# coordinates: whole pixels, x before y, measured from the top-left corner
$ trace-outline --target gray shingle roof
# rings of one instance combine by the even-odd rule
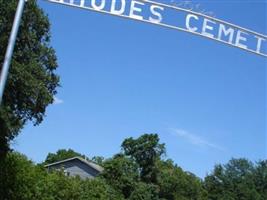
[[[63,160],[49,164],[48,164],[43,167],[47,167],[45,168],[53,166],[67,162],[71,161],[76,159],[84,163],[90,167],[100,172],[101,172],[105,169],[104,168],[98,165],[97,164],[90,161],[84,159],[80,157],[75,157],[71,158]]]

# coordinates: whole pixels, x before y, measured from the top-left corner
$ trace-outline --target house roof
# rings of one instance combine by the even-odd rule
[[[63,160],[49,164],[48,164],[43,167],[49,167],[53,166],[67,162],[74,160],[78,160],[90,167],[100,172],[101,172],[105,169],[104,168],[90,161],[88,161],[80,157],[74,157],[72,158],[71,158]]]

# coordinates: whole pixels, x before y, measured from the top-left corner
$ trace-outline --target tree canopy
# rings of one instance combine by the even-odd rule
[[[135,160],[139,167],[140,171],[140,178],[144,181],[150,183],[156,183],[157,181],[157,168],[156,163],[161,157],[165,152],[165,145],[159,143],[159,138],[157,134],[145,134],[136,139],[130,138],[125,139],[122,144],[121,146],[124,154]]]
[[[246,159],[231,159],[227,164],[223,165],[220,164],[215,166],[213,172],[206,177],[204,182],[204,186],[207,192],[209,199],[221,200],[234,200],[238,199],[243,200],[249,199],[250,200],[262,200],[266,199],[267,195],[267,186],[266,182],[267,178],[267,160],[259,162],[255,164],[251,162]]]
[[[25,156],[18,153],[8,153],[4,161],[1,162],[0,169],[0,200],[118,200],[122,199],[121,195],[114,190],[110,185],[106,184],[105,180],[97,178],[90,180],[82,180],[78,177],[71,177],[65,176],[63,172],[59,171],[55,171],[48,173],[42,165],[36,165],[32,162],[28,160]]]
[[[104,171],[97,178],[83,180],[78,177],[65,176],[63,171],[53,171],[48,173],[42,165],[36,165],[25,156],[15,152],[8,153],[6,158],[0,163],[0,200],[96,200],[266,200],[267,194],[267,160],[254,163],[245,159],[232,159],[224,165],[220,164],[215,166],[213,171],[202,180],[192,173],[185,171],[170,159],[163,159],[161,155],[165,150],[164,145],[160,143],[159,138],[157,134],[145,134],[137,138],[126,138],[122,144],[122,151],[116,154],[112,157],[101,161]],[[156,159],[143,165],[150,169],[154,169],[154,177],[144,179],[141,166],[136,156],[145,154],[149,159],[156,155]],[[76,156],[83,155],[70,149],[66,150],[62,149],[54,153],[50,153],[47,157],[47,162],[54,161],[72,156]],[[127,151],[123,148],[127,147]]]
[[[45,115],[46,107],[53,102],[53,97],[56,93],[56,88],[59,84],[59,78],[55,73],[57,66],[57,61],[54,49],[50,45],[50,24],[48,18],[38,6],[36,1],[27,1],[23,14],[13,55],[7,82],[0,111],[0,158],[4,156],[8,150],[10,141],[19,134],[20,131],[27,121],[32,121],[36,126],[42,122]],[[15,13],[18,1],[16,0],[0,0],[0,70],[1,70]]]

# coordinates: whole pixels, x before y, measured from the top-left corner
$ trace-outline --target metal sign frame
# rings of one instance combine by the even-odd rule
[[[133,20],[156,25],[163,27],[177,30],[190,33],[194,35],[197,35],[212,40],[223,43],[227,45],[241,49],[257,55],[262,56],[267,58],[267,54],[261,52],[257,50],[250,49],[243,46],[239,46],[233,43],[222,40],[218,38],[212,37],[210,37],[204,34],[184,28],[164,23],[156,23],[149,20],[144,19],[140,19],[134,18],[124,14],[119,15],[103,9],[95,9],[91,7],[84,6],[84,2],[87,0],[77,0],[80,1],[80,5],[74,3],[74,0],[68,0],[68,2],[65,1],[67,0],[44,0],[49,2],[63,5],[92,11],[100,13],[105,14],[111,15],[119,17]],[[245,33],[251,34],[255,36],[256,37],[261,38],[260,42],[265,41],[267,41],[267,35],[262,34],[234,24],[227,22],[223,20],[200,13],[190,10],[171,5],[153,1],[149,0],[134,0],[137,1],[147,3],[171,9],[188,13],[208,19],[222,24],[244,32]]]

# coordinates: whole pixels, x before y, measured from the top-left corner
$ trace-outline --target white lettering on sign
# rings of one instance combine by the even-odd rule
[[[192,14],[188,14],[186,18],[186,28],[190,31],[194,32],[198,30],[198,28],[194,26],[194,27],[191,26],[191,22],[190,24],[192,18],[194,18],[196,20],[200,19],[198,17],[198,16]]]
[[[218,39],[221,40],[222,40],[222,35],[226,36],[230,35],[229,38],[228,43],[232,43],[233,42],[234,34],[234,29],[232,28],[228,28],[227,30],[224,24],[220,24],[219,26],[219,30]]]
[[[116,9],[116,3],[119,1],[115,0],[112,0],[111,7],[111,13],[118,15],[122,15],[124,13],[126,4],[125,0],[120,0],[120,8],[118,9]]]
[[[204,18],[204,21],[202,29],[202,34],[208,37],[214,38],[213,37],[215,36],[211,33],[207,32],[208,30],[213,31],[214,27],[210,24],[216,24],[216,23],[208,19]]]
[[[152,14],[156,17],[158,18],[149,17],[149,20],[152,22],[156,23],[160,23],[162,20],[162,16],[160,12],[159,11],[159,10],[163,11],[164,9],[165,8],[156,5],[152,5],[150,8]]]
[[[244,36],[249,34],[242,31],[238,30],[235,44],[237,44],[235,45],[241,48],[247,49],[247,46],[246,45],[241,43],[242,41],[245,42],[247,41],[247,38]]]
[[[105,6],[105,0],[91,0],[91,6],[96,10],[103,10]]]
[[[80,2],[80,6],[83,7],[84,7],[85,1],[86,0],[81,0]]]
[[[90,10],[107,14],[115,15],[121,17],[150,23],[169,28],[186,32],[201,36],[251,52],[262,56],[267,57],[267,36],[238,26],[206,15],[182,8],[149,0],[77,0],[47,0],[47,1]],[[168,11],[171,12],[172,19],[168,19]],[[176,11],[177,16],[177,20],[174,20],[175,12],[172,11]]]
[[[262,41],[266,41],[267,40],[263,38],[256,35],[255,34],[255,38],[257,38],[257,47],[256,52],[259,53],[260,53],[261,49]]]
[[[140,20],[144,19],[143,18],[142,14],[141,16],[142,8],[142,7],[137,6],[139,5],[143,6],[144,4],[144,3],[133,0],[131,2],[130,12],[129,16],[132,18]]]

